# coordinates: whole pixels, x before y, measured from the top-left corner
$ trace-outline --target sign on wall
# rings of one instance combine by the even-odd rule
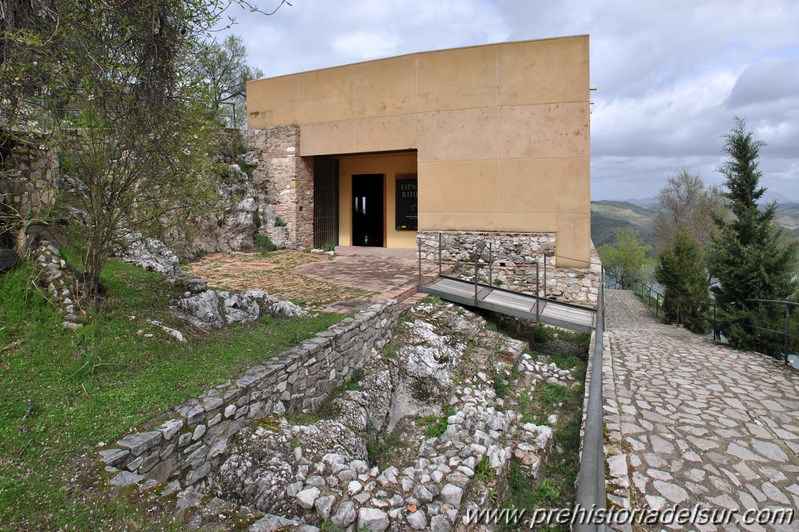
[[[396,187],[396,230],[411,230],[416,231],[418,227],[417,200],[417,174],[397,174],[395,179]]]

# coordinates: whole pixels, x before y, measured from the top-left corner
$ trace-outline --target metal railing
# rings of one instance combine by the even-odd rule
[[[653,286],[638,279],[633,279],[632,285],[631,290],[640,296],[642,300],[650,309],[654,307],[655,314],[658,318],[662,312],[662,305],[665,298],[665,294],[661,292]],[[623,287],[621,280],[616,280],[605,288],[614,289]]]
[[[767,335],[772,338],[771,345],[782,344],[781,354],[785,365],[789,365],[789,356],[799,353],[799,335],[791,332],[792,309],[799,307],[799,302],[783,300],[772,300],[752,298],[744,301],[753,303],[784,306],[783,321],[781,330],[749,324],[737,324],[761,336],[761,340],[765,347]],[[663,304],[666,298],[665,294],[644,281],[634,278],[629,288],[655,313],[656,317],[666,319]],[[704,332],[718,342],[726,342],[720,326],[719,311],[719,306],[713,299],[706,304],[701,306],[698,310],[704,323]],[[685,315],[679,305],[677,306],[676,325],[685,324]],[[618,280],[605,287],[609,289],[619,288],[623,285]]]
[[[495,257],[493,243],[489,241],[478,242],[478,246],[482,245],[482,252],[475,254],[473,260],[443,259],[445,235],[438,233],[437,260],[438,276],[448,278],[463,280],[474,283],[476,292],[479,285],[484,285],[496,289],[513,292],[512,290],[502,288],[502,281],[495,273],[497,269],[494,264],[499,261],[501,269],[530,272],[527,284],[535,287],[534,296],[541,298],[554,300],[555,296],[548,292],[549,281],[548,272],[550,268],[559,271],[573,270],[584,274],[587,269],[550,264],[550,259],[561,259],[585,264],[589,268],[594,265],[601,267],[601,263],[554,254],[544,253],[531,262],[514,262],[512,267],[504,267],[503,262]],[[423,285],[422,264],[422,239],[417,237],[417,246],[419,266],[419,285]],[[599,272],[600,280],[604,275],[603,267]],[[581,305],[566,303],[577,306]]]
[[[585,417],[583,443],[580,458],[580,467],[577,480],[576,508],[588,511],[592,509],[605,510],[606,506],[603,404],[603,392],[604,310],[604,274],[601,280],[598,294],[596,324],[594,335],[594,349],[591,370],[591,381],[589,387]],[[604,530],[604,526],[591,523],[578,523],[574,525],[574,530],[581,532]]]

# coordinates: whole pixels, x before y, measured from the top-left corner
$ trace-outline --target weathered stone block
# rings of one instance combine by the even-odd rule
[[[164,440],[169,440],[185,425],[184,420],[180,419],[171,419],[157,428],[162,433]]]
[[[123,448],[129,449],[132,454],[136,456],[157,445],[161,442],[162,438],[161,432],[155,431],[136,433],[125,436],[116,443]]]
[[[101,450],[100,453],[101,457],[101,461],[105,464],[110,466],[114,466],[118,465],[124,461],[130,454],[130,450],[118,449],[108,449],[106,450]]]
[[[206,462],[201,465],[195,469],[191,471],[186,475],[185,484],[189,486],[200,480],[205,477],[210,473],[211,469],[211,464],[208,462]]]

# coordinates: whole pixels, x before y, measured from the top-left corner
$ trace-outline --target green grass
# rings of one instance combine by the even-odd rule
[[[374,435],[375,429],[368,425],[365,436],[367,440],[367,455],[369,464],[378,466],[382,470],[392,466],[397,466],[397,453],[407,445],[407,441],[405,431],[400,427],[395,427],[391,433],[385,434],[382,437]]]
[[[158,276],[118,262],[110,262],[101,276],[108,293],[101,313],[91,311],[82,319],[86,325],[75,332],[62,328],[60,318],[41,293],[30,289],[31,266],[26,264],[0,277],[0,431],[0,522],[11,529],[98,528],[150,528],[153,523],[145,508],[129,503],[125,497],[110,499],[92,489],[94,480],[82,463],[94,464],[99,442],[113,443],[117,438],[180,402],[242,373],[247,367],[273,356],[341,320],[341,315],[323,315],[303,320],[265,320],[232,330],[202,332],[173,317],[167,307],[169,292]],[[147,319],[156,319],[183,332],[188,341],[182,345],[146,323]],[[148,338],[136,333],[141,330],[154,335]]]
[[[269,237],[265,235],[255,235],[253,243],[254,247],[262,249],[267,252],[271,252],[277,250],[277,246],[273,243]]]
[[[553,429],[554,446],[544,465],[543,476],[537,484],[527,477],[519,462],[513,459],[508,480],[508,496],[502,507],[526,508],[530,512],[538,508],[565,508],[572,504],[576,495],[575,483],[579,469],[579,447],[585,372],[588,357],[580,355],[550,355],[559,368],[576,368],[571,371],[579,382],[570,388],[558,384],[542,383],[533,391],[521,391],[514,397],[525,422],[544,424],[550,414],[557,413],[559,421]],[[567,336],[568,342],[587,351],[587,346],[581,336]],[[568,526],[561,529],[554,525],[554,529],[569,530]]]
[[[492,378],[492,384],[496,394],[500,398],[505,398],[508,394],[512,388],[512,384],[506,378],[500,374],[495,374]]]
[[[442,415],[435,415],[435,414],[422,417],[420,416],[417,420],[417,425],[421,426],[424,430],[427,438],[436,437],[443,435],[447,428],[448,424],[448,418],[456,413],[453,407],[446,403],[442,408]]]
[[[496,473],[490,466],[488,455],[487,454],[482,457],[475,470],[475,477],[479,480],[485,482],[490,482],[496,477]]]

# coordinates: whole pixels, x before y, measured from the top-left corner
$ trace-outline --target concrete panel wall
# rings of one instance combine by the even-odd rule
[[[301,156],[353,154],[418,149],[419,201],[419,230],[557,232],[559,254],[582,260],[590,259],[590,125],[588,36],[579,36],[537,41],[507,43],[417,54],[256,81],[248,82],[249,128],[269,127],[293,118],[301,129]],[[342,172],[341,194],[346,192],[346,178]],[[396,238],[388,238],[387,246],[397,245]],[[342,212],[342,234],[347,219]],[[391,170],[374,169],[374,173],[387,173]],[[393,211],[393,203],[387,202],[388,211]],[[565,260],[561,264],[578,265]]]

